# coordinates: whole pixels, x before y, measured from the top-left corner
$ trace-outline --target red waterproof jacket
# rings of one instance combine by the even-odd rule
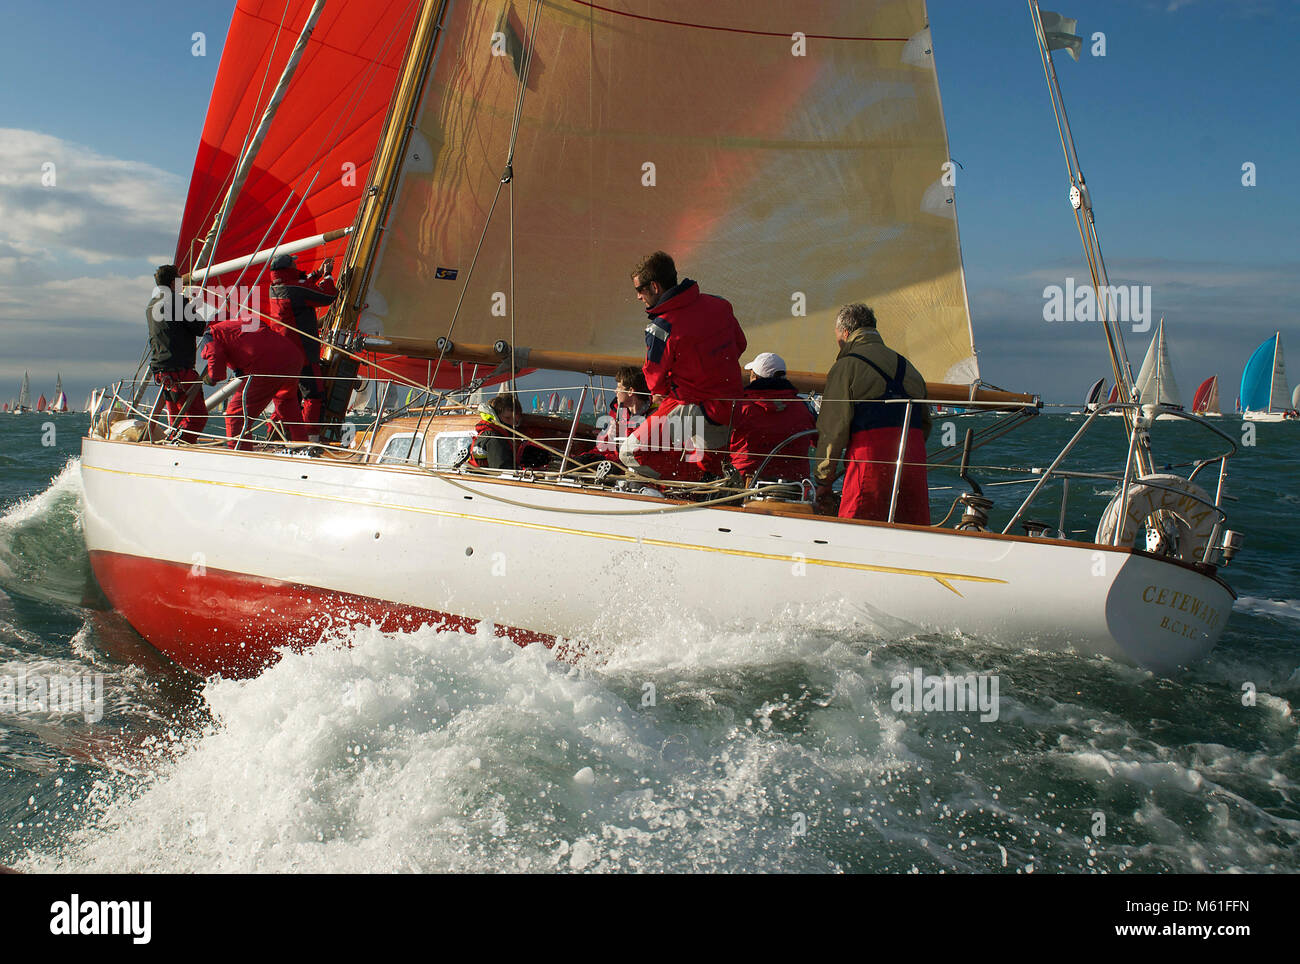
[[[209,376],[215,382],[226,378],[228,367],[240,374],[298,376],[304,364],[304,354],[295,339],[254,318],[241,317],[214,323],[209,326],[211,340],[205,344],[202,354],[206,362]]]
[[[731,462],[744,475],[755,473],[768,455],[792,435],[815,428],[815,419],[807,404],[801,399],[793,385],[782,377],[754,379],[743,391],[744,400],[737,404],[731,438]],[[809,476],[808,454],[816,440],[816,435],[807,435],[781,448],[779,454],[768,461],[762,473],[764,479],[801,479]]]
[[[651,393],[689,403],[700,403],[707,417],[716,424],[726,424],[730,421],[732,401],[741,395],[742,381],[739,360],[747,345],[747,341],[728,301],[720,297],[701,294],[695,281],[684,279],[665,294],[664,300],[647,310],[650,320],[646,330],[647,354],[643,369]]]
[[[286,331],[306,332],[313,338],[300,339],[305,358],[318,359],[320,354],[319,342],[311,339],[319,337],[319,321],[316,310],[332,303],[338,292],[331,277],[327,275],[310,281],[296,268],[272,271],[272,284],[270,288],[271,314]]]

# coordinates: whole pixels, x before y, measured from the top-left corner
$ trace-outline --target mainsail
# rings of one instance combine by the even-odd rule
[[[29,373],[25,371],[17,404],[17,408],[26,409],[30,408],[30,394]]]
[[[1260,344],[1250,357],[1243,372],[1240,390],[1241,407],[1248,412],[1282,412],[1288,409],[1292,400],[1287,384],[1284,360],[1279,332]]]
[[[1193,401],[1193,412],[1197,414],[1217,415],[1221,414],[1220,407],[1218,378],[1215,374],[1203,381],[1196,391]]]
[[[1136,382],[1141,404],[1160,404],[1182,409],[1181,396],[1170,364],[1166,340],[1164,336],[1163,319],[1161,319],[1156,334],[1153,338],[1145,357]]]
[[[919,0],[830,0],[796,12],[783,0],[660,0],[502,2],[469,0],[441,8],[442,29],[366,291],[352,291],[352,303],[367,302],[358,329],[431,345],[440,335],[471,345],[511,344],[609,357],[644,354],[644,315],[632,297],[628,275],[639,257],[655,249],[668,250],[702,290],[731,299],[754,352],[776,351],[796,370],[825,372],[836,355],[831,322],[840,304],[863,300],[875,308],[883,335],[932,381],[969,383],[978,377],[958,239],[948,145],[924,3]]]

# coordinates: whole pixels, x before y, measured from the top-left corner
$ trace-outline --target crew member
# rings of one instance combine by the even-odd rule
[[[179,428],[181,442],[194,443],[207,424],[207,414],[199,376],[195,369],[197,338],[204,333],[206,325],[193,302],[182,294],[178,269],[174,264],[159,266],[154,274],[156,286],[146,311],[151,357],[150,369],[155,382],[160,385],[170,426]]]
[[[487,411],[475,427],[476,434],[471,442],[468,464],[474,467],[496,469],[542,469],[551,461],[551,453],[528,441],[523,426],[523,410],[516,396],[512,394],[499,394],[492,399]]]
[[[785,359],[775,353],[763,352],[744,367],[748,380],[735,412],[731,437],[731,462],[746,479],[754,476],[766,460],[760,477],[763,481],[807,479],[809,470],[808,456],[813,446],[814,436],[810,434],[786,443],[791,437],[815,429],[814,416],[807,403],[800,398],[794,385],[787,380]]]
[[[658,250],[638,263],[631,277],[637,299],[644,304],[650,322],[645,330],[647,350],[643,370],[656,410],[619,448],[623,464],[640,476],[695,481],[707,473],[720,474],[729,439],[733,404],[742,387],[739,359],[748,344],[729,302],[720,297],[701,293],[697,283],[686,277],[679,283],[673,258]]]
[[[828,374],[817,426],[819,433],[815,451],[818,509],[826,515],[836,511],[832,490],[846,447],[848,463],[837,514],[843,518],[887,520],[905,411],[910,407],[912,414],[904,455],[894,522],[930,525],[925,443],[931,422],[927,405],[873,401],[889,399],[920,399],[926,397],[926,383],[913,364],[886,346],[876,329],[876,318],[870,307],[859,303],[843,306],[836,316],[835,335],[840,351]]]
[[[251,448],[250,441],[244,437],[254,419],[271,403],[274,407],[274,418],[288,426],[291,440],[301,443],[308,440],[300,408],[297,380],[304,366],[303,353],[296,339],[250,315],[245,315],[212,324],[210,328],[211,340],[204,346],[203,356],[208,366],[203,381],[212,386],[226,378],[228,368],[245,377],[242,387],[231,395],[226,410],[226,426],[229,448]]]
[[[330,305],[339,294],[332,278],[333,258],[327,258],[318,270],[304,275],[298,268],[293,254],[280,254],[271,262],[272,280],[270,291],[272,314],[286,331],[296,331],[306,361],[301,374],[300,390],[303,401],[303,419],[308,425],[309,437],[317,435],[323,411],[325,389],[321,370],[318,309]]]
[[[633,366],[621,366],[615,374],[616,385],[615,396],[608,409],[608,424],[597,436],[595,450],[584,456],[581,461],[592,461],[617,458],[618,449],[622,442],[645,421],[652,411],[649,391],[643,371]]]

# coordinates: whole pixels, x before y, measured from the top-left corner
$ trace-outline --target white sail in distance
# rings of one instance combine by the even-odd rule
[[[1279,334],[1276,341],[1273,363],[1269,410],[1276,412],[1284,411],[1291,407],[1292,398],[1288,385],[1281,339]]]
[[[1137,384],[1141,404],[1161,404],[1181,408],[1183,404],[1170,362],[1162,319],[1149,347],[1137,378]]]

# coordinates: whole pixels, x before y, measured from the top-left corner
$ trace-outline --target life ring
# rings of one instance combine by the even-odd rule
[[[1219,516],[1213,508],[1213,500],[1203,489],[1183,477],[1172,474],[1153,474],[1140,477],[1129,485],[1125,515],[1119,516],[1124,493],[1117,494],[1108,505],[1099,522],[1095,542],[1104,545],[1132,546],[1139,533],[1146,531],[1146,550],[1190,562],[1200,562]]]

